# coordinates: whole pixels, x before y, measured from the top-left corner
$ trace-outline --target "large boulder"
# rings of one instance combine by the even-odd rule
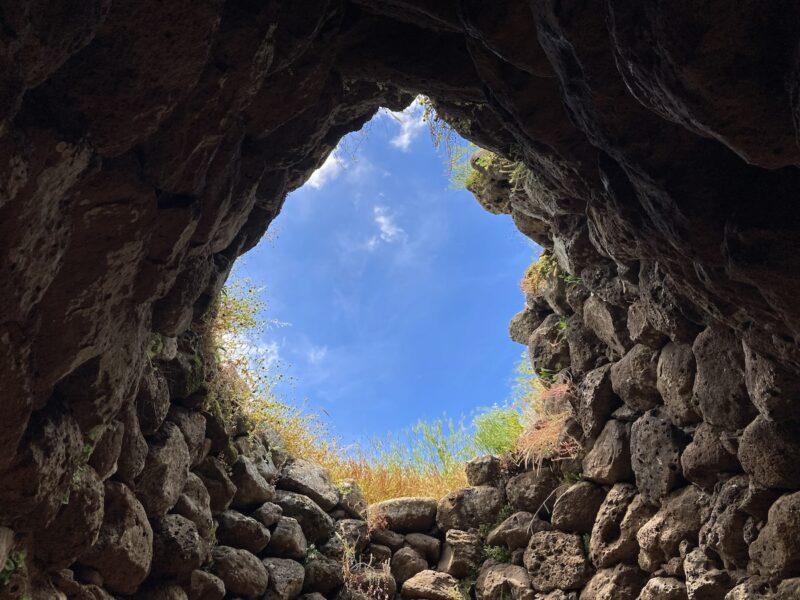
[[[589,481],[581,481],[572,485],[559,495],[554,504],[551,520],[553,526],[563,531],[582,534],[591,532],[598,512],[607,494],[604,489]]]
[[[745,343],[743,346],[745,362],[745,382],[752,402],[762,415],[776,421],[797,418],[797,404],[796,400],[800,395],[800,382],[796,374],[789,372],[776,362],[761,355]]]
[[[436,571],[447,573],[458,579],[462,579],[466,577],[472,572],[477,569],[482,559],[482,543],[480,537],[474,533],[454,529],[447,531],[439,562]]]
[[[439,561],[441,550],[441,543],[439,539],[430,535],[418,533],[410,533],[405,536],[405,544],[415,549],[429,562],[434,563]]]
[[[573,590],[582,588],[592,575],[591,565],[585,555],[581,536],[552,530],[534,533],[524,554],[524,564],[531,578],[531,587],[538,592],[546,593],[555,590]]]
[[[175,505],[187,481],[191,457],[182,432],[174,423],[166,421],[157,433],[150,437],[148,441],[149,448],[144,468],[137,478],[135,484],[136,494],[150,517],[162,516]]]
[[[329,539],[334,532],[335,526],[334,520],[312,499],[303,494],[281,490],[277,490],[273,499],[273,503],[281,508],[284,516],[295,518],[301,526],[305,536],[309,542],[320,545]]]
[[[180,580],[188,578],[194,570],[198,569],[205,560],[208,554],[208,546],[201,538],[194,523],[188,519],[178,514],[170,514],[154,520],[153,525],[153,558],[151,574],[160,577],[172,577]]]
[[[734,431],[744,428],[756,415],[757,411],[750,400],[745,383],[745,369],[743,348],[738,336],[733,331],[721,326],[714,325],[707,328],[697,336],[692,346],[697,368],[693,389],[693,397],[692,404],[697,407],[704,420],[710,424],[725,430]]]
[[[601,569],[594,574],[581,593],[580,600],[637,600],[641,591],[647,580],[647,574],[632,565],[619,564],[611,568]]]
[[[66,567],[96,543],[104,518],[104,485],[100,478],[90,466],[84,466],[77,471],[73,479],[68,499],[55,518],[48,526],[36,532],[34,538],[36,556],[53,568]],[[5,564],[6,557],[0,556]]]
[[[335,523],[336,537],[342,541],[349,548],[353,550],[356,554],[360,554],[366,547],[370,540],[369,528],[366,521],[355,519],[341,519]]]
[[[646,500],[657,504],[671,491],[682,483],[681,453],[689,441],[688,436],[681,430],[674,426],[670,420],[664,416],[660,409],[654,409],[647,412],[632,425],[630,443],[631,463],[635,476],[637,486]]]
[[[368,508],[369,519],[374,522],[382,522],[382,528],[401,533],[414,532],[427,532],[436,525],[437,503],[435,498],[412,497],[403,497],[372,504]]]
[[[620,562],[635,562],[639,550],[636,534],[656,512],[655,508],[647,504],[634,486],[627,484],[617,484],[608,493],[598,512],[597,518],[591,534],[589,545],[589,553],[593,563],[598,569],[610,567]]]
[[[526,546],[532,534],[538,531],[549,530],[551,527],[549,523],[536,517],[531,513],[524,511],[520,511],[513,514],[504,520],[489,532],[486,538],[486,543],[491,546],[506,546],[510,552]]]
[[[568,367],[570,363],[569,345],[562,333],[562,318],[555,314],[549,314],[531,335],[528,341],[528,350],[533,370],[537,373],[556,373]]]
[[[779,422],[772,421],[759,414],[745,429],[739,443],[738,456],[743,468],[757,483],[769,488],[788,489],[797,488],[800,477],[800,425],[797,421]]]
[[[324,468],[317,464],[301,459],[293,459],[283,466],[277,484],[280,489],[296,492],[309,497],[325,511],[330,511],[338,504],[340,497],[338,492]]]
[[[594,332],[597,337],[607,345],[615,357],[619,358],[625,355],[627,351],[632,345],[627,328],[626,317],[625,313],[619,308],[603,301],[598,296],[593,294],[585,302],[583,308],[583,319],[585,324]]]
[[[530,577],[526,569],[521,566],[487,561],[481,569],[476,582],[476,595],[481,600],[534,600],[535,594],[531,587]]]
[[[620,360],[611,367],[610,377],[613,390],[629,407],[638,412],[643,412],[658,406],[662,401],[656,385],[656,375],[659,353],[641,344],[637,344]]]
[[[697,409],[693,403],[693,397],[692,393],[696,369],[695,357],[690,344],[670,342],[662,348],[658,358],[656,387],[663,400],[666,412],[675,424],[680,426],[693,424],[700,421],[700,416]]]
[[[281,517],[272,532],[270,541],[265,551],[268,556],[275,556],[285,558],[290,558],[296,560],[301,560],[305,558],[308,546],[302,529],[297,520],[291,517]]]
[[[253,509],[267,501],[271,501],[275,495],[275,488],[263,475],[259,470],[256,461],[246,456],[239,456],[232,467],[231,480],[237,488],[231,504],[234,508],[247,511]]]
[[[497,515],[506,503],[502,490],[489,486],[476,486],[456,490],[448,494],[438,502],[436,521],[441,530],[460,529],[465,530],[479,527],[483,524],[494,522]]]
[[[749,552],[751,563],[751,568],[760,574],[771,579],[776,580],[799,576],[800,572],[800,492],[789,494],[779,497],[769,510],[767,523],[760,532],[755,542],[750,545]]]
[[[655,572],[670,560],[679,556],[679,548],[682,541],[687,540],[696,546],[701,527],[710,514],[711,500],[709,496],[694,486],[688,486],[673,493],[665,499],[659,511],[638,530],[636,537],[640,548],[638,561],[641,568],[651,573]]]
[[[549,512],[555,500],[554,492],[561,482],[559,477],[553,469],[548,466],[541,467],[521,473],[509,479],[505,489],[509,505],[517,510],[536,514],[540,512]]]
[[[267,546],[271,538],[270,532],[260,521],[230,509],[220,513],[217,517],[217,539],[222,545],[245,549],[254,554],[258,554]]]
[[[228,594],[251,600],[261,599],[267,590],[269,577],[267,569],[258,558],[246,550],[232,548],[225,546],[216,546],[212,552],[212,559],[211,572],[223,581]]]
[[[398,586],[402,587],[405,582],[421,572],[428,569],[428,561],[418,552],[410,547],[404,547],[397,551],[391,558],[391,572]]]
[[[304,566],[294,560],[270,557],[263,560],[263,563],[269,574],[269,581],[266,595],[264,600],[293,600],[302,592],[305,575],[305,571]]]
[[[225,467],[219,459],[215,457],[206,457],[194,470],[195,474],[200,478],[209,495],[210,507],[212,514],[217,514],[222,512],[230,506],[237,489],[236,485],[232,482]]]
[[[583,459],[583,469],[584,477],[599,484],[609,485],[633,480],[633,472],[631,464],[630,437],[631,424],[613,418],[607,422],[592,448]]]
[[[128,595],[135,593],[139,586],[149,574],[153,555],[153,532],[143,506],[123,483],[109,481],[105,483],[105,498],[103,523],[96,542],[90,550],[81,556],[80,562],[96,570],[102,576],[105,587],[113,593]]]
[[[206,571],[196,570],[190,575],[187,593],[189,600],[222,600],[225,595],[225,586],[223,581],[218,577]]]

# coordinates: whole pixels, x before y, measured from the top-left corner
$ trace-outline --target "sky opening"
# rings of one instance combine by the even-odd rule
[[[282,324],[262,333],[259,350],[288,378],[277,390],[281,400],[327,415],[332,432],[347,444],[405,429],[420,420],[445,416],[470,419],[478,408],[504,403],[509,397],[522,347],[508,338],[507,323],[524,302],[517,282],[540,249],[516,230],[509,216],[487,214],[466,189],[453,189],[441,153],[434,148],[419,102],[400,112],[380,111],[362,131],[348,135],[303,187],[289,195],[283,209],[260,244],[237,261],[231,280],[249,279],[267,302],[266,317]]]

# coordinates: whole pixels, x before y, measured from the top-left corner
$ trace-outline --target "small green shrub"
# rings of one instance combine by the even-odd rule
[[[489,559],[504,563],[509,563],[511,559],[511,555],[507,547],[503,546],[499,546],[485,545],[482,550],[482,555],[485,560]]]
[[[524,430],[521,413],[515,406],[503,406],[495,405],[476,416],[474,420],[475,432],[474,436],[475,442],[479,449],[497,455],[502,455],[513,451],[517,440]]]
[[[13,551],[10,553],[0,573],[0,586],[4,586],[7,585],[13,575],[19,570],[25,567],[27,556],[26,550],[22,549]]]

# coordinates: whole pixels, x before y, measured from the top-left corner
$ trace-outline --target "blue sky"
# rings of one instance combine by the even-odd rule
[[[451,189],[441,155],[434,148],[417,104],[400,113],[380,112],[361,133],[351,134],[302,188],[292,193],[264,241],[237,262],[232,278],[248,278],[261,288],[268,307],[265,316],[287,324],[264,332],[260,345],[292,380],[292,386],[279,389],[282,399],[327,414],[332,430],[348,443],[409,427],[422,418],[472,416],[476,408],[504,402],[510,393],[515,365],[524,348],[508,339],[507,323],[524,302],[517,282],[539,249],[516,230],[509,216],[486,213],[468,191]]]

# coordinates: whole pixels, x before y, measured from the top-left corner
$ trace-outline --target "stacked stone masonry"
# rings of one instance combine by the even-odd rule
[[[445,599],[454,581],[470,581],[481,598],[787,599],[800,597],[800,302],[800,62],[800,8],[796,3],[764,0],[736,4],[555,0],[480,3],[476,0],[137,0],[0,0],[0,547],[2,600],[146,598],[369,598]],[[530,347],[534,366],[574,389],[565,434],[580,447],[580,457],[528,471],[478,476],[492,461],[473,466],[474,484],[437,505],[416,501],[397,509],[398,532],[366,527],[355,487],[336,488],[315,466],[283,455],[272,440],[223,423],[209,401],[195,329],[237,258],[257,243],[291,191],[304,183],[346,133],[360,128],[380,106],[399,108],[424,92],[463,136],[509,160],[514,169],[486,170],[474,191],[490,213],[510,214],[519,230],[552,252],[560,271],[512,322],[511,336]],[[375,565],[351,571],[344,593],[335,567],[355,547]],[[489,534],[492,548],[506,547],[510,562],[483,562]]]

